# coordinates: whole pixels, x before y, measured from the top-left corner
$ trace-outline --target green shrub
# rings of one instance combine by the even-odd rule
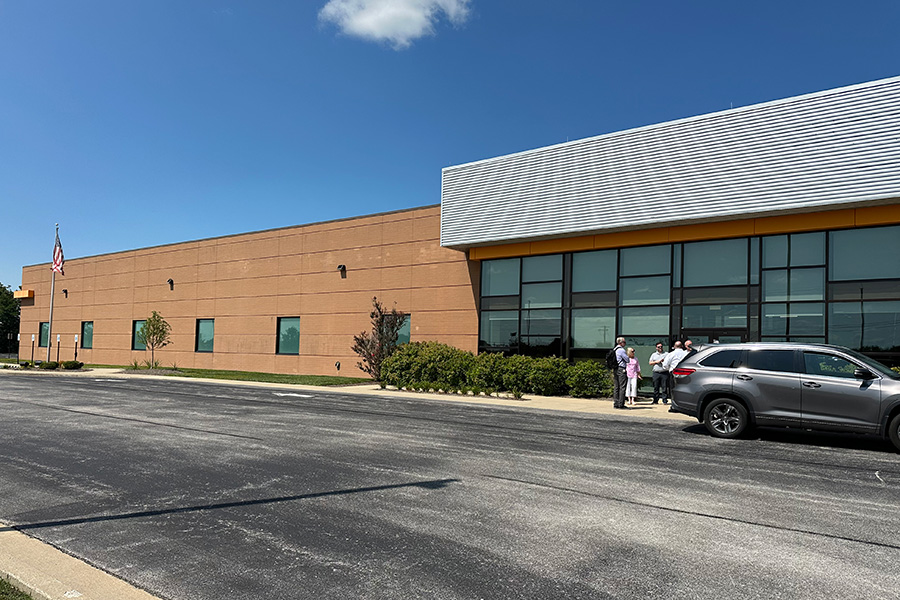
[[[568,393],[567,377],[568,361],[557,357],[547,357],[533,360],[529,371],[529,392],[544,396],[562,396]]]
[[[472,354],[454,347],[436,342],[413,342],[401,346],[382,363],[381,372],[382,381],[387,384],[408,389],[427,384],[431,389],[456,390],[467,383],[467,374],[475,358]]]
[[[68,370],[76,370],[80,369],[84,366],[84,362],[74,361],[65,361],[61,363],[62,368]]]
[[[47,362],[42,362],[39,366],[40,369],[49,370],[53,370],[58,369],[59,363],[52,361],[45,361]]]
[[[33,365],[28,361],[22,361],[19,363],[20,367],[20,368],[25,369],[29,368]]]
[[[566,380],[572,396],[586,398],[611,397],[613,392],[613,384],[610,372],[598,361],[587,360],[579,362],[569,367]]]
[[[892,370],[897,373],[900,374],[900,367],[893,367]]]
[[[532,363],[536,360],[530,357],[521,355],[515,355],[504,358],[502,369],[502,374],[503,390],[508,391],[517,399],[522,397],[526,393],[530,391],[530,375]]]
[[[503,367],[506,357],[499,353],[486,353],[475,356],[469,370],[467,379],[470,386],[489,395],[504,389],[503,384]]]

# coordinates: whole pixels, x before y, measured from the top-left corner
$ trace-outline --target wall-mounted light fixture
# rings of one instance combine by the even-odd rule
[[[172,278],[169,278],[167,281],[171,291],[172,290],[174,289],[174,282]]]
[[[336,361],[335,364],[335,368],[336,366],[337,371],[340,371],[341,365],[340,361]]]
[[[68,296],[68,290],[66,289],[61,290],[63,291],[65,298],[69,297]]]
[[[347,267],[343,264],[338,264],[337,269],[340,273],[342,279],[346,278],[346,271]]]

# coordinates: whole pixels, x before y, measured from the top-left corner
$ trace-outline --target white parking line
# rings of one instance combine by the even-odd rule
[[[293,397],[308,398],[312,398],[313,396],[312,395],[293,393],[279,393],[275,392],[274,395],[283,397],[288,396]]]

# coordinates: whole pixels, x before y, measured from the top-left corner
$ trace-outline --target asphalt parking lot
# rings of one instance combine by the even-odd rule
[[[883,441],[865,438],[776,431],[737,441],[714,440],[695,422],[606,414],[583,414],[320,391],[152,380],[19,376],[0,377],[0,520],[163,599],[268,598],[874,598],[899,597],[900,457]]]

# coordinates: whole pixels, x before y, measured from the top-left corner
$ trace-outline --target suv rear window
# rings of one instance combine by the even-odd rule
[[[706,367],[712,367],[735,368],[739,364],[741,356],[742,350],[732,349],[728,350],[721,350],[702,360],[699,364]]]
[[[767,371],[794,372],[798,371],[794,367],[794,350],[749,350],[747,353],[747,358],[744,366],[751,369]]]

